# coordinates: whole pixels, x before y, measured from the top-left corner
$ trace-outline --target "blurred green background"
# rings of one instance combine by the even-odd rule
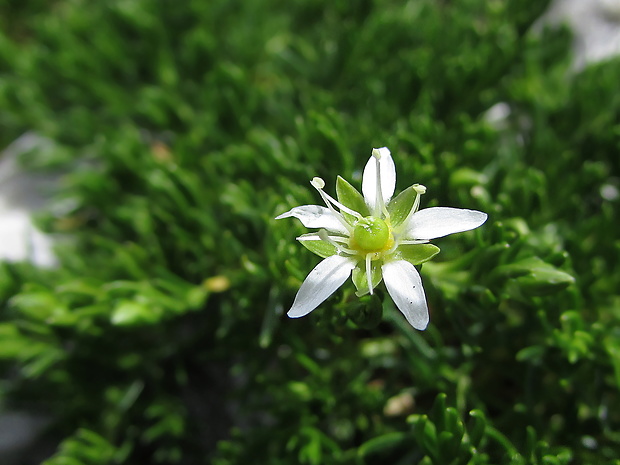
[[[0,411],[37,416],[38,434],[11,460],[24,465],[167,464],[619,464],[620,451],[620,242],[617,235],[620,176],[620,59],[611,59],[576,71],[571,68],[571,32],[566,28],[531,27],[550,4],[545,0],[331,0],[188,0],[180,3],[164,0],[4,0],[0,2],[0,148],[29,132],[50,142],[46,149],[29,152],[24,170],[54,175],[58,180],[36,222],[56,239],[57,268],[40,268],[25,262],[0,264]],[[284,315],[304,277],[319,260],[293,239],[305,229],[295,220],[277,222],[272,218],[296,205],[321,203],[308,181],[321,175],[332,195],[337,174],[359,187],[362,169],[373,147],[390,147],[398,170],[397,191],[417,182],[428,187],[421,206],[451,206],[487,211],[490,220],[478,230],[434,241],[443,252],[421,270],[432,316],[426,332],[412,330],[386,297],[380,325],[364,322],[351,281],[308,317],[293,321]]]

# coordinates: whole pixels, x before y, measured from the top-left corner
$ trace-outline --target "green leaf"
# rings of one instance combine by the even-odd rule
[[[390,219],[392,227],[396,228],[407,218],[414,204],[417,193],[413,186],[411,186],[404,190],[395,198],[388,203],[387,208],[390,215]]]
[[[516,360],[521,362],[525,361],[529,361],[533,363],[540,363],[545,353],[546,347],[542,345],[532,345],[524,348],[518,351],[516,355]]]
[[[468,434],[471,442],[474,447],[478,447],[485,435],[486,431],[487,420],[484,414],[481,410],[475,409],[469,412],[470,417],[472,418],[472,422],[468,430]]]
[[[309,384],[299,381],[289,381],[286,386],[287,386],[287,390],[291,393],[293,399],[299,402],[309,402],[312,398],[312,389],[307,385]]]
[[[18,309],[21,314],[35,320],[46,320],[52,316],[64,314],[68,311],[65,304],[59,301],[58,296],[49,290],[39,286],[33,285],[26,285],[23,292],[14,296],[11,300],[11,306]]]
[[[107,439],[95,432],[84,428],[80,428],[74,434],[63,441],[60,445],[55,455],[43,462],[44,465],[57,465],[78,464],[101,465],[112,463],[119,463],[115,458],[121,459],[120,451],[110,442]]]
[[[324,241],[320,239],[314,240],[300,240],[298,239],[301,244],[309,250],[314,253],[324,258],[334,255],[338,253],[338,249],[332,244],[328,242]],[[309,237],[313,236],[316,237],[316,233],[308,233],[299,237]]]
[[[464,427],[459,415],[457,411],[454,407],[447,407],[445,413],[446,429],[452,433],[456,439],[458,437],[459,444],[464,434]]]
[[[498,267],[494,272],[497,277],[505,279],[514,278],[524,292],[530,295],[545,295],[563,290],[571,284],[575,282],[575,278],[571,275],[556,268],[538,257],[529,257],[514,263]]]
[[[405,244],[398,247],[395,253],[395,258],[409,261],[412,265],[419,265],[431,259],[440,252],[440,248],[432,244]]]
[[[444,393],[440,393],[436,396],[431,412],[431,417],[434,422],[439,430],[446,430],[446,403],[447,395]]]
[[[26,349],[31,348],[32,344],[27,338],[23,336],[15,325],[8,323],[2,323],[0,326],[0,339],[2,340],[2,344],[0,344],[0,359],[18,358],[19,356],[23,354]]]
[[[439,457],[438,441],[437,434],[437,429],[434,423],[425,415],[421,415],[415,423],[414,432],[416,439],[423,450],[435,460]]]
[[[451,187],[456,189],[462,187],[468,187],[487,184],[488,180],[484,174],[469,168],[459,168],[450,175],[450,180],[449,180]]]
[[[614,370],[616,385],[620,386],[620,339],[615,337],[607,337],[604,342],[604,346],[607,352],[609,359]]]
[[[457,442],[452,432],[444,430],[445,431],[440,431],[437,437],[438,449],[441,459],[441,463],[448,463],[452,458],[456,456],[456,451],[460,442]]]
[[[371,439],[362,444],[357,451],[358,456],[362,461],[362,463],[377,463],[380,461],[384,463],[386,457],[390,457],[395,451],[398,451],[402,448],[410,447],[411,437],[410,433],[398,432],[390,432]]]
[[[550,265],[549,268],[543,268],[532,270],[529,275],[518,278],[517,281],[524,291],[531,295],[545,295],[557,292],[566,288],[575,281],[575,278],[567,273],[553,268]]]
[[[364,217],[369,215],[368,208],[362,195],[359,191],[343,178],[338,176],[336,184],[336,189],[338,201],[347,207],[359,213]],[[342,212],[344,217],[349,223],[354,224],[357,218],[347,213]]]
[[[154,323],[160,319],[160,311],[145,303],[129,300],[122,300],[113,311],[111,319],[113,324],[121,326],[126,326],[149,323]]]

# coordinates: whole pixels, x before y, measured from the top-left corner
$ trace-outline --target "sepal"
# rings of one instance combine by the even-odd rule
[[[338,253],[337,249],[334,245],[320,239],[316,233],[309,233],[301,236],[296,239],[307,249],[323,258],[329,257]]]
[[[364,217],[369,215],[368,208],[361,193],[347,181],[339,175],[336,184],[336,190],[338,201],[348,208],[357,212]],[[341,212],[348,222],[353,225],[357,219],[353,216],[345,212]]]
[[[408,217],[411,211],[414,206],[415,200],[418,194],[413,185],[410,187],[404,190],[390,202],[387,206],[388,213],[390,214],[390,220],[393,228],[396,228],[402,224]]]
[[[395,253],[395,256],[399,258],[407,261],[413,265],[419,265],[431,259],[440,252],[440,248],[432,244],[401,244]]]

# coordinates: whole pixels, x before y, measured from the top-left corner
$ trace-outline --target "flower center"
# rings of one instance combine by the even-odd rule
[[[365,217],[356,222],[354,228],[352,236],[354,244],[351,244],[352,247],[359,249],[365,252],[378,252],[387,248],[391,241],[391,233],[390,228],[384,220],[374,217]]]

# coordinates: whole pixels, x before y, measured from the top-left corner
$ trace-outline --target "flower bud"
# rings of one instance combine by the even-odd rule
[[[359,300],[352,302],[347,305],[346,311],[349,318],[354,324],[363,329],[372,329],[378,326],[382,320],[383,312],[382,300],[376,294],[361,297]]]

